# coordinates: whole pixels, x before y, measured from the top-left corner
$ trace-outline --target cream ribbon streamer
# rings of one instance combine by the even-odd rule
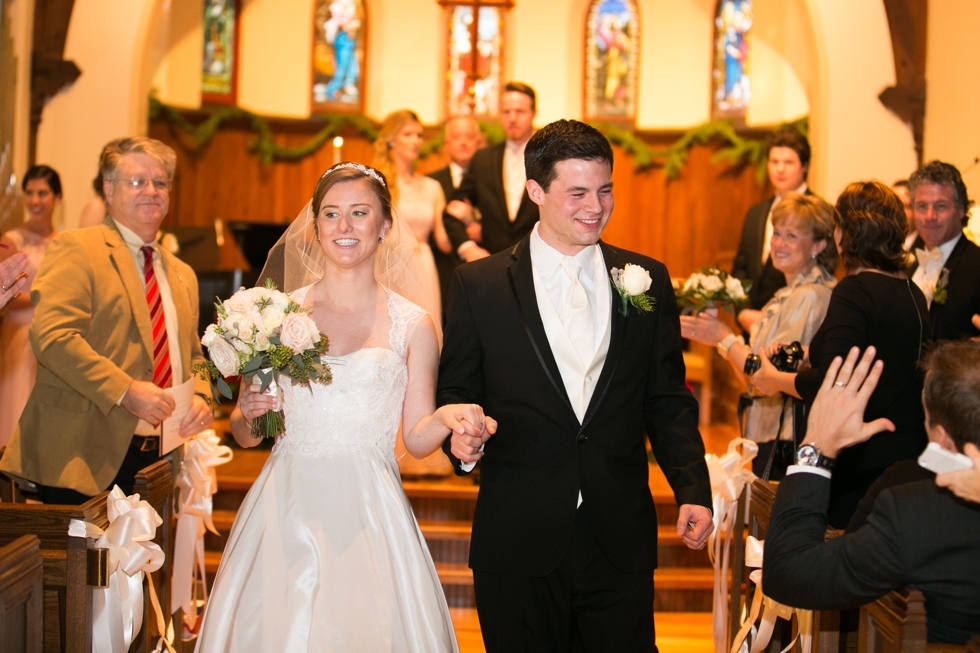
[[[758,444],[742,437],[729,442],[728,452],[720,457],[710,453],[705,456],[710,478],[713,500],[713,515],[714,529],[708,540],[708,551],[714,568],[713,629],[716,651],[725,651],[728,647],[729,571],[730,553],[737,516],[738,500],[747,484],[751,483],[756,476],[744,466],[757,456]]]
[[[69,536],[98,539],[94,547],[109,549],[109,586],[105,588],[93,588],[93,653],[126,653],[141,629],[144,610],[143,597],[143,577],[147,575],[151,604],[155,611],[159,632],[167,633],[150,573],[161,569],[166,555],[153,540],[157,528],[164,523],[154,508],[137,494],[126,496],[118,486],[114,486],[107,498],[108,528],[104,530],[88,522],[73,519],[69,525]],[[165,645],[170,652],[174,651],[165,635],[157,646]]]
[[[796,609],[782,604],[764,595],[762,591],[762,571],[764,542],[750,536],[746,539],[746,566],[756,568],[749,577],[757,586],[750,612],[734,640],[730,653],[738,653],[747,650],[751,653],[758,653],[766,649],[770,641],[777,618],[791,619],[795,613],[797,617],[797,632],[790,642],[780,653],[787,653],[799,640],[801,653],[811,653],[813,634],[813,611]],[[750,649],[747,646],[746,638],[750,632],[756,629],[755,623],[759,616],[762,615]]]
[[[229,447],[220,445],[220,439],[213,430],[206,430],[185,444],[184,456],[175,483],[178,494],[176,528],[170,614],[183,607],[184,623],[192,632],[196,626],[198,613],[193,594],[196,580],[202,589],[201,606],[207,601],[206,580],[204,562],[204,539],[205,529],[217,534],[212,518],[213,496],[217,489],[217,476],[215,468],[232,460],[233,454]]]

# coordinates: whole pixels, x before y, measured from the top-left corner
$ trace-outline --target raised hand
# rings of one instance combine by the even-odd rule
[[[883,361],[873,362],[876,352],[874,347],[868,347],[858,363],[860,349],[853,347],[844,361],[837,356],[830,365],[810,411],[807,435],[828,457],[835,458],[841,449],[867,440],[875,434],[885,430],[895,431],[894,423],[885,418],[880,418],[869,423],[864,422],[863,418],[866,407],[883,370]]]

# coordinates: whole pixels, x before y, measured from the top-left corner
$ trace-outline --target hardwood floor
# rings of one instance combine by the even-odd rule
[[[657,636],[657,644],[661,653],[713,653],[713,647],[711,632],[711,613],[693,613],[671,612],[655,614],[655,625]],[[451,613],[461,653],[485,653],[475,608],[450,608]]]

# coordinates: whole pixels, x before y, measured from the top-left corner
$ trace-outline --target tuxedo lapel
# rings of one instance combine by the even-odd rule
[[[504,153],[506,144],[502,144],[493,148],[491,152],[491,166],[493,173],[488,177],[493,181],[492,193],[499,203],[498,209],[504,218],[506,224],[509,216],[504,181]]]
[[[610,284],[611,302],[610,301],[611,319],[609,345],[604,364],[582,424],[582,429],[586,427],[599,408],[609,388],[617,366],[623,348],[626,317],[622,316],[621,309],[622,303],[617,291],[611,284],[611,269],[622,263],[617,263],[618,252],[600,240],[599,245],[604,261],[604,266],[607,272],[606,283]]]
[[[952,284],[957,283],[956,270],[964,252],[966,251],[966,236],[962,235],[954,247],[943,267],[944,269],[948,270],[948,284]],[[930,337],[936,339],[937,326],[942,320],[942,316],[946,312],[947,308],[945,303],[941,304],[933,300],[930,305],[931,330]]]
[[[508,272],[513,290],[518,299],[526,332],[534,350],[539,363],[544,370],[549,381],[568,410],[574,415],[574,410],[569,399],[539,312],[534,285],[529,243],[529,237],[525,237],[511,250],[512,260]]]
[[[102,227],[104,233],[106,245],[110,248],[110,254],[131,305],[132,313],[148,356],[152,359],[153,346],[152,329],[145,291],[133,258],[130,252],[118,231],[104,223]]]

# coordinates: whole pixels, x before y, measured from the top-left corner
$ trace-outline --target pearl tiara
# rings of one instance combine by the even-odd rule
[[[335,165],[328,169],[321,177],[321,179],[329,173],[335,170],[345,168],[349,168],[357,170],[371,177],[380,183],[383,187],[387,188],[387,185],[382,175],[375,169],[358,163],[348,162],[344,162]]]

